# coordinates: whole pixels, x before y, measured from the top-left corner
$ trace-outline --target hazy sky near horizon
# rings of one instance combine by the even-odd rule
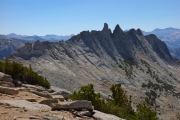
[[[134,28],[136,29],[139,28],[146,31],[151,31],[157,28],[161,28],[161,29],[169,27],[180,28],[180,0],[0,0],[0,34],[5,34],[14,33],[22,35],[44,35],[49,34],[64,35],[77,34],[85,30],[101,30],[105,22],[108,23],[110,29],[113,30],[117,23],[124,30]]]

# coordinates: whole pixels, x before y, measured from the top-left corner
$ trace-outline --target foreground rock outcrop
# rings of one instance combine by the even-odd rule
[[[0,73],[0,81],[11,82],[13,82],[13,80],[11,76],[3,73],[1,71]]]
[[[19,89],[14,88],[4,87],[0,86],[0,93],[9,94],[10,95],[14,95],[18,94],[19,90]]]
[[[77,100],[79,101],[74,101],[62,103],[63,104],[56,103],[52,103],[51,106],[53,110],[67,110],[71,109],[78,110],[86,109],[89,110],[93,110],[93,107],[91,101],[83,100]]]
[[[103,118],[103,116],[99,116],[99,112],[93,110],[93,107],[91,102],[86,100],[68,101],[70,100],[67,101],[67,94],[64,93],[66,93],[70,94],[71,93],[66,90],[58,91],[56,91],[52,89],[46,89],[40,86],[26,84],[22,84],[22,86],[18,87],[6,87],[0,86],[0,119],[5,120],[29,120],[33,119],[44,120],[92,120],[96,119]],[[104,113],[100,113],[104,115],[105,115],[104,119],[108,118],[109,119],[119,118],[118,117],[112,116]],[[1,73],[2,77],[6,74]],[[65,100],[63,96],[63,95],[63,93],[66,98]],[[7,75],[9,78],[11,78],[11,76]],[[117,120],[121,120],[120,118]],[[54,95],[57,94],[59,95]]]
[[[126,120],[121,118],[120,118],[114,115],[106,114],[96,110],[93,111],[95,112],[93,116],[96,120]]]
[[[41,104],[33,102],[30,102],[26,100],[1,100],[0,103],[1,105],[5,105],[17,108],[22,108],[27,110],[40,111],[51,111],[51,107],[50,107],[46,105]]]

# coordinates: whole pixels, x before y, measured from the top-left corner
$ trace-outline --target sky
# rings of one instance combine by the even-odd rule
[[[169,27],[180,28],[180,0],[0,0],[0,34],[4,34],[15,33],[21,35],[44,35],[49,34],[64,35],[77,34],[85,30],[102,30],[104,23],[107,23],[112,32],[118,23],[123,30],[134,28],[136,29],[139,28],[145,31],[151,31],[157,28],[163,29]]]

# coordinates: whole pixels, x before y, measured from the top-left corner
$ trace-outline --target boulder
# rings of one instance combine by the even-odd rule
[[[22,86],[31,90],[35,90],[40,92],[45,91],[47,90],[41,86],[32,85],[26,84],[22,84]]]
[[[44,114],[46,115],[42,115],[41,117],[42,118],[38,120],[65,120],[65,118],[61,115],[56,115],[48,114]]]
[[[1,71],[0,74],[0,81],[13,82],[13,80],[11,76],[3,73]]]
[[[76,116],[79,116],[84,118],[85,117],[92,117],[94,113],[91,111],[85,110],[87,111],[75,111],[71,112]]]
[[[17,87],[21,87],[22,86],[22,82],[18,81],[17,82]]]
[[[40,119],[42,119],[38,116],[29,116],[29,119],[37,119],[35,120]]]
[[[92,117],[93,116],[93,112],[89,111],[81,111],[80,114],[82,114],[84,116]]]
[[[65,120],[63,116],[61,115],[53,115],[51,116],[43,116],[42,118],[46,120]]]
[[[120,118],[114,115],[108,114],[95,110],[93,110],[94,114],[93,117],[97,120],[126,120],[121,118]]]
[[[52,98],[52,96],[48,93],[39,92],[34,90],[29,90],[29,92],[31,92],[39,96],[47,98]]]
[[[18,87],[19,91],[27,91],[27,89],[23,87]]]
[[[60,91],[51,93],[53,95],[60,95],[64,97],[66,99],[68,99],[71,94],[72,93],[70,93],[66,91]]]
[[[37,102],[37,100],[32,98],[28,98],[30,99],[26,99],[27,101],[32,102]]]
[[[57,103],[53,103],[51,104],[52,110],[67,110],[71,109],[80,110],[82,109],[93,110],[93,107],[91,101],[83,100],[79,100],[75,101],[67,102]]]
[[[20,81],[14,80],[13,82],[16,87],[21,87],[22,86],[22,82]]]
[[[29,115],[25,116],[17,116],[19,117],[14,116],[12,120],[67,120],[63,117],[65,116],[60,115],[48,114],[43,115],[45,114],[37,114],[39,115],[35,114],[37,115],[33,115],[27,116]]]
[[[65,100],[63,96],[61,95],[51,95],[53,99],[58,99],[56,100],[64,101]]]
[[[49,99],[47,100],[43,100],[40,102],[38,103],[43,104],[45,104],[49,106],[51,106],[52,103],[58,103],[58,100],[53,99]]]
[[[33,102],[31,102],[24,100],[2,100],[1,99],[0,104],[9,106],[17,108],[22,108],[27,110],[36,111],[51,111],[51,107],[50,107],[46,105],[41,104]]]
[[[50,93],[53,93],[56,92],[52,89],[48,89],[49,94]]]
[[[0,93],[9,94],[10,95],[14,95],[19,93],[19,90],[16,88],[12,88],[0,86]]]
[[[1,79],[5,74],[1,72],[0,73],[0,81]]]
[[[52,90],[56,91],[50,94],[55,95],[62,95],[65,99],[69,99],[68,98],[72,93],[71,92],[61,88],[53,86],[51,86],[51,90]]]
[[[0,86],[9,87],[15,87],[15,85],[13,83],[9,82],[2,81],[0,85]]]

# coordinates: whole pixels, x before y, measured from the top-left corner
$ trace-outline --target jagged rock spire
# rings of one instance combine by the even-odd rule
[[[118,23],[115,28],[115,31],[120,31],[121,29]]]
[[[113,32],[113,34],[123,34],[123,32],[119,25],[120,24],[117,24]]]
[[[104,23],[103,31],[107,31],[108,29],[108,24],[106,23]]]
[[[140,37],[141,36],[144,34],[142,32],[138,27],[137,32],[137,33]]]
[[[133,29],[129,30],[129,34],[132,34],[130,35],[135,34],[136,34],[140,36],[143,36],[143,34],[141,30],[138,28],[136,31],[133,27]]]

